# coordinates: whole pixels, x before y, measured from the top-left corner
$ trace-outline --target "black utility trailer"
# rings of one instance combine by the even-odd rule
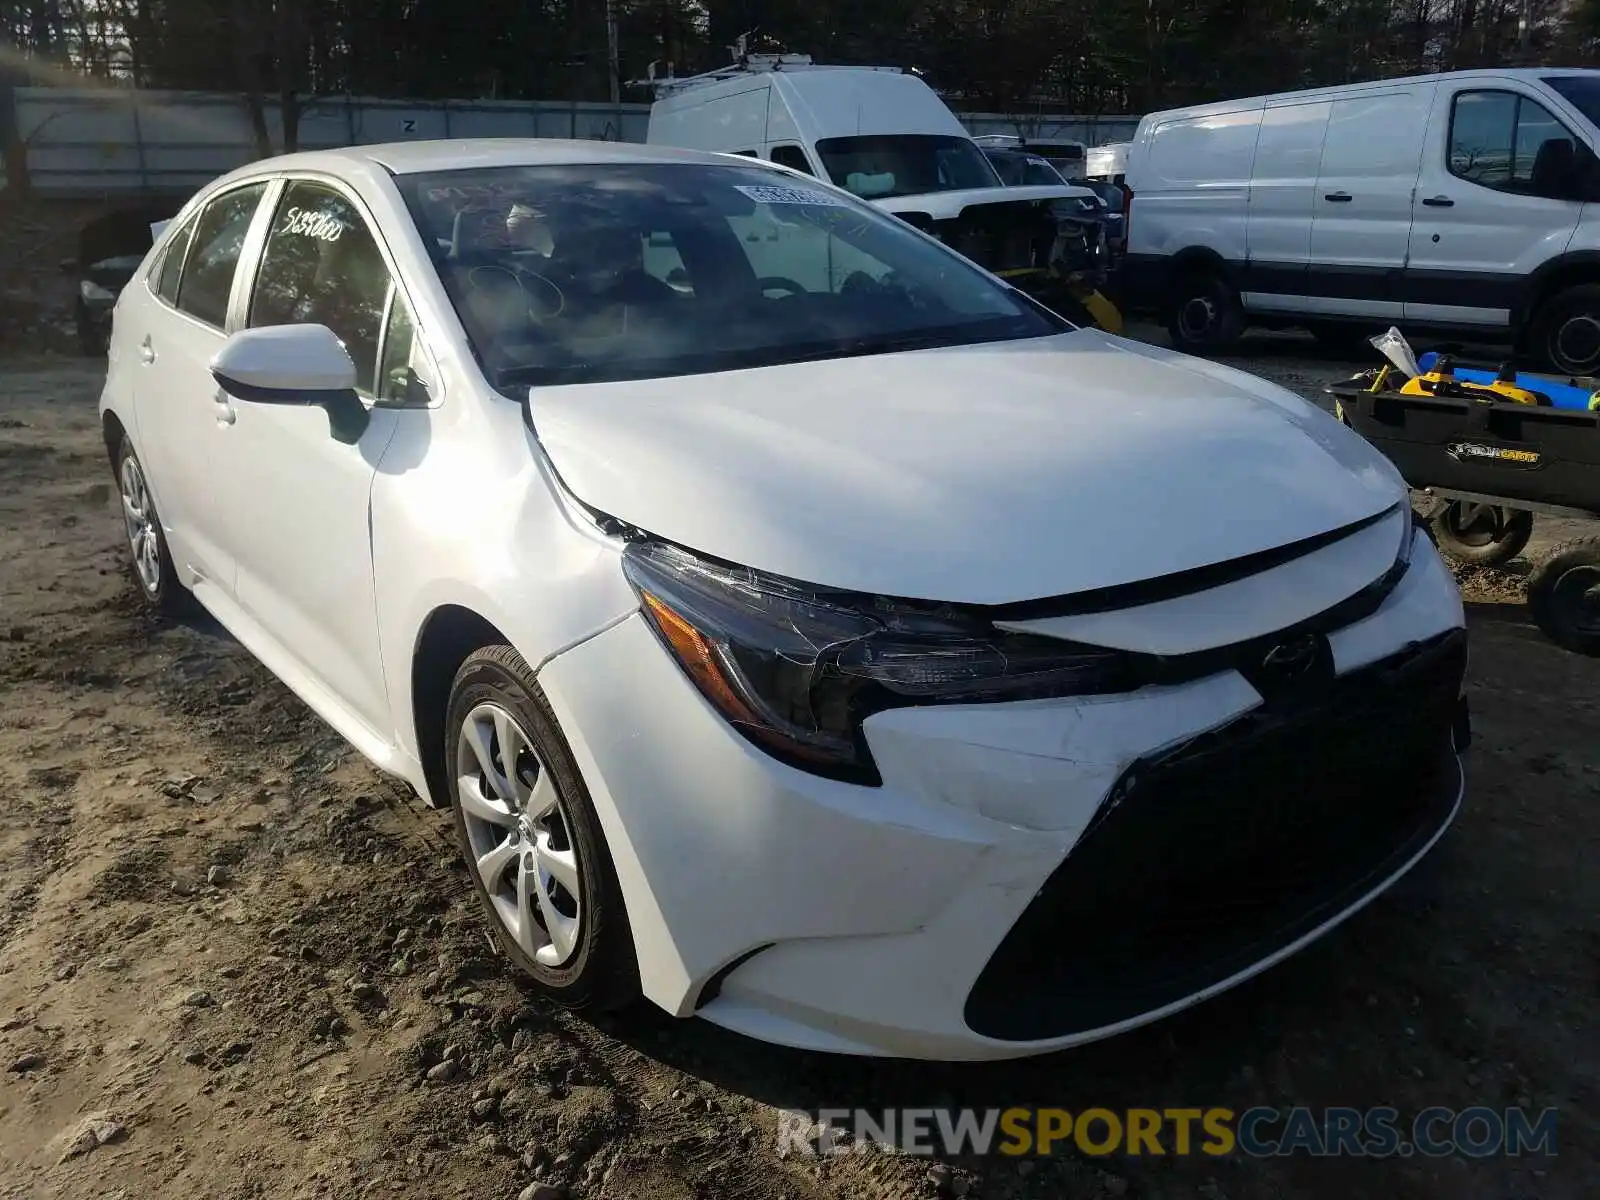
[[[1418,507],[1443,551],[1461,561],[1493,566],[1508,562],[1527,546],[1535,514],[1600,521],[1600,413],[1457,396],[1409,394],[1387,387],[1376,370],[1330,389],[1339,419],[1363,436],[1393,462],[1408,483],[1427,497]],[[1529,610],[1545,635],[1571,651],[1600,657],[1600,533],[1564,542],[1537,562],[1527,581]]]

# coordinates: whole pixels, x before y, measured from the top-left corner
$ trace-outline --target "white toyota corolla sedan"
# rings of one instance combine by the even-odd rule
[[[1460,597],[1386,459],[1311,404],[1246,374],[1072,326],[923,234],[832,187],[757,160],[594,142],[494,140],[372,146],[262,160],[204,187],[166,229],[117,305],[102,410],[138,586],[161,609],[196,600],[369,759],[452,813],[477,892],[507,957],[551,996],[577,1007],[649,1001],[762,1039],[819,1050],[955,1060],[1022,1056],[1104,1037],[1197,1003],[1291,955],[1373,899],[1432,847],[1461,803],[1466,637]]]

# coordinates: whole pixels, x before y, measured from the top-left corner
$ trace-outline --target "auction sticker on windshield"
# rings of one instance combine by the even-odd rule
[[[845,208],[850,206],[841,200],[824,193],[803,188],[796,188],[768,185],[735,185],[736,189],[758,203],[772,204],[819,205]]]

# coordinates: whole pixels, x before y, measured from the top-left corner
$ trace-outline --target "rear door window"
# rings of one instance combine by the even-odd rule
[[[176,300],[178,308],[199,320],[219,329],[225,326],[232,287],[243,244],[266,188],[265,182],[227,192],[211,201],[199,216],[180,278]]]

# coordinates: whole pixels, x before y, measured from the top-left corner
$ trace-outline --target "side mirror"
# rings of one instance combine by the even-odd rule
[[[210,362],[211,376],[228,395],[247,403],[282,405],[316,405],[327,411],[332,435],[342,442],[356,442],[370,422],[370,413],[356,393],[357,369],[341,341],[326,325],[296,324],[242,330],[231,335]]]

